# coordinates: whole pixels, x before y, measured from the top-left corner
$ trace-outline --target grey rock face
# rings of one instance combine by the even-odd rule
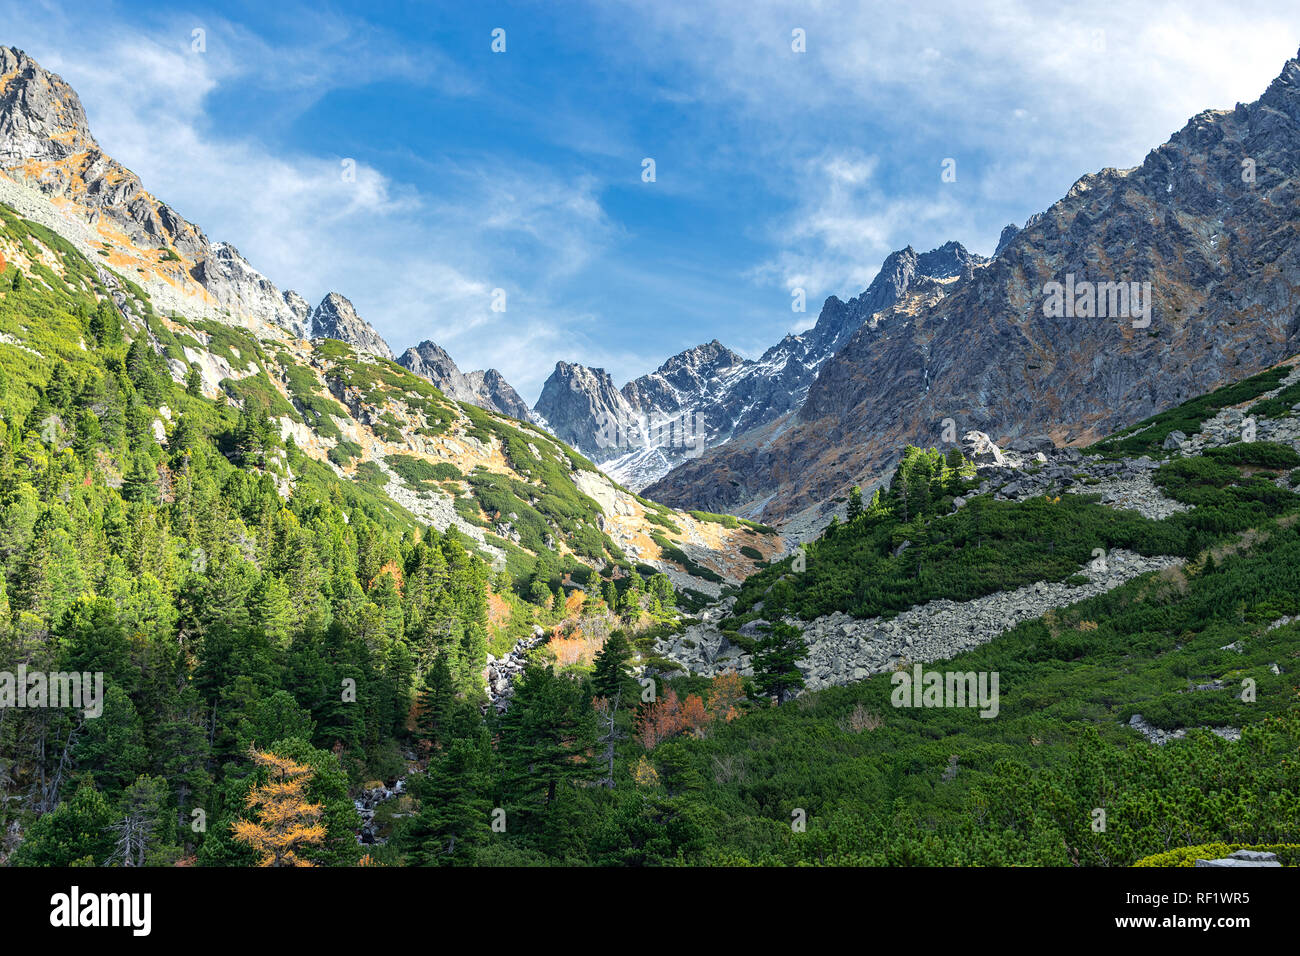
[[[504,414],[523,421],[532,421],[532,415],[525,402],[496,369],[463,373],[445,349],[431,341],[426,340],[407,350],[397,359],[398,364],[429,380],[450,398]]]
[[[428,379],[448,396],[461,401],[468,401],[471,390],[468,382],[450,355],[440,346],[428,339],[408,349],[397,359],[398,364],[419,375]]]
[[[611,376],[603,369],[557,361],[555,369],[545,383],[534,411],[543,418],[556,436],[599,462],[627,452],[628,448],[621,436],[639,416],[615,385]]]
[[[1007,460],[1002,452],[987,434],[973,430],[968,432],[962,438],[964,456],[979,465],[985,464],[1005,465]]]
[[[532,421],[531,411],[523,399],[498,370],[491,368],[484,371],[472,371],[466,375],[475,393],[481,400],[474,403],[482,407],[496,410],[504,414],[522,421]]]
[[[1197,859],[1194,864],[1195,867],[1248,867],[1281,868],[1282,864],[1275,859],[1269,860],[1254,860],[1235,858],[1235,854],[1227,858],[1212,860]]]
[[[1188,731],[1184,728],[1180,728],[1170,731],[1166,731],[1156,727],[1149,722],[1140,714],[1134,714],[1129,721],[1129,726],[1140,733],[1150,742],[1158,746],[1162,746],[1174,740],[1180,740],[1186,737]],[[1216,735],[1226,740],[1235,741],[1240,739],[1240,728],[1228,727],[1206,728]]]
[[[7,79],[0,91],[0,163],[6,166],[28,160],[62,160],[89,149],[98,150],[98,146],[89,130],[85,113],[78,96],[58,75],[47,72],[21,50],[0,46],[0,75]]]
[[[308,337],[309,323],[303,309],[307,303],[294,292],[281,294],[272,282],[250,265],[234,246],[225,243],[215,243],[208,246],[206,255],[193,267],[190,274],[216,298],[222,308],[234,317],[243,316],[278,325],[303,338]]]
[[[1002,229],[994,255],[995,257],[1001,254],[1004,249],[1010,244],[1020,232],[1020,228],[1013,224],[1009,224]]]
[[[293,320],[289,326],[300,338],[310,338],[311,311],[311,307],[307,300],[293,290],[283,292],[283,299]]]
[[[340,294],[331,292],[325,297],[312,314],[311,331],[312,338],[326,338],[338,340],[350,345],[360,352],[392,360],[393,355],[387,343],[371,325],[359,317],[350,301]]]
[[[1055,455],[1058,449],[1051,437],[1046,435],[1032,435],[1016,438],[1006,443],[1007,450],[1030,454],[1042,454],[1048,457]]]

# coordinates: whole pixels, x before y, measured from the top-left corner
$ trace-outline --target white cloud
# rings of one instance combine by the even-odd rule
[[[797,176],[799,201],[794,209],[774,226],[773,235],[781,243],[778,254],[754,268],[748,275],[757,281],[806,290],[810,310],[828,294],[855,295],[872,281],[885,255],[909,243],[922,252],[973,229],[969,214],[948,184],[940,183],[940,166],[934,166],[931,190],[917,195],[896,195],[871,178],[878,165],[877,159],[851,151],[844,153],[829,153],[807,162]],[[813,324],[815,313],[806,323],[791,325],[791,331]]]

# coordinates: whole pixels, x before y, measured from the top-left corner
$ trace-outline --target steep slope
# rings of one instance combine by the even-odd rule
[[[539,555],[584,575],[592,568],[616,575],[639,565],[669,573],[680,586],[708,594],[748,573],[756,561],[738,550],[768,556],[782,549],[778,536],[677,513],[634,497],[599,473],[588,461],[541,430],[449,399],[428,382],[391,361],[390,348],[342,295],[331,292],[313,312],[296,293],[281,293],[227,244],[210,243],[200,230],[149,195],[134,174],[97,149],[75,91],[19,51],[0,48],[0,215],[6,224],[4,283],[31,281],[48,290],[71,285],[117,313],[128,341],[145,335],[174,383],[186,383],[187,391],[264,421],[319,469],[349,482],[385,512],[442,528],[457,527],[487,556],[525,583]],[[15,312],[2,330],[3,357],[11,380],[18,369],[37,386],[51,357],[37,322]],[[472,391],[508,405],[513,391],[497,373],[466,376]],[[280,494],[293,494],[294,478],[278,475]]]
[[[822,369],[798,413],[686,463],[645,492],[675,504],[762,515],[768,520],[825,522],[830,501],[854,482],[876,482],[906,443],[929,444],[976,428],[1002,440],[1045,432],[1061,443],[1084,443],[1215,385],[1267,367],[1296,350],[1300,306],[1300,60],[1291,60],[1257,103],[1199,114],[1134,170],[1107,170],[1081,178],[1064,198],[1013,234],[1005,232],[998,257],[966,279],[912,295],[868,321]],[[1118,298],[1100,294],[1090,312],[1084,283],[1131,283],[1147,296],[1150,313],[1115,315]],[[1058,317],[1051,305],[1052,282],[1079,289],[1075,309]]]
[[[448,353],[433,341],[426,340],[402,353],[397,362],[405,368],[430,381],[446,395],[458,401],[464,401],[524,421],[532,421],[531,412],[525,402],[496,369],[480,370],[463,373]]]
[[[555,438],[470,405],[457,406],[422,378],[335,340],[255,333],[237,325],[157,315],[147,293],[48,229],[0,205],[0,660],[0,673],[94,672],[93,701],[56,698],[59,707],[4,708],[0,728],[0,865],[120,865],[111,828],[116,810],[150,789],[149,864],[243,865],[257,862],[229,836],[245,802],[212,799],[249,783],[250,748],[290,752],[320,769],[323,839],[304,849],[313,865],[355,865],[377,837],[372,818],[357,812],[348,785],[415,771],[424,733],[481,727],[484,711],[510,707],[511,673],[493,654],[555,635],[538,653],[570,665],[578,627],[594,651],[606,636],[672,627],[684,607],[750,562],[726,557],[733,547],[774,555],[780,540],[762,530],[673,512],[626,494]],[[98,808],[87,822],[66,828],[68,813],[88,803]],[[192,810],[214,813],[210,828],[190,829]]]
[[[228,244],[210,242],[202,230],[147,192],[135,174],[102,152],[89,129],[79,97],[60,77],[47,71],[20,50],[0,46],[0,200],[26,217],[58,231],[87,256],[99,256],[117,272],[129,275],[148,292],[157,308],[198,317],[213,317],[255,328],[276,326],[302,337],[308,333],[305,305],[294,293],[282,293]]]

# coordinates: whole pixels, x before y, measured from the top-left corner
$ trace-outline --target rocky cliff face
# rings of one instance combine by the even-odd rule
[[[801,406],[818,371],[870,316],[894,303],[918,282],[955,280],[983,265],[986,260],[953,241],[935,250],[919,254],[910,247],[891,254],[867,290],[847,303],[832,295],[826,301],[813,328],[784,338],[756,360],[746,360],[716,340],[672,356],[656,371],[626,384],[617,398],[599,374],[574,373],[567,364],[553,375],[537,409],[562,438],[580,447],[616,479],[637,490],[667,474],[670,469],[744,433],[760,427]],[[562,395],[578,390],[563,410],[555,408]]]
[[[1080,179],[1065,197],[1016,232],[1005,231],[995,260],[960,277],[919,289],[866,322],[821,370],[799,411],[685,464],[645,491],[648,496],[680,505],[757,514],[775,522],[816,511],[855,482],[867,484],[880,477],[904,444],[942,445],[947,437],[975,428],[1002,440],[1043,432],[1061,443],[1082,444],[1223,383],[1270,366],[1297,349],[1300,330],[1300,60],[1291,60],[1257,103],[1199,114],[1134,170],[1107,169]],[[1137,283],[1127,310],[1121,308],[1118,286],[1088,288],[1085,283]],[[1070,309],[1052,307],[1052,282],[1070,290]],[[1137,306],[1144,298],[1151,308],[1144,316]]]
[[[305,318],[294,293],[282,293],[231,246],[210,242],[203,231],[145,190],[136,174],[101,151],[89,129],[84,109],[76,92],[58,76],[47,71],[20,50],[0,46],[0,199],[26,216],[61,233],[85,253],[105,259],[107,264],[141,284],[161,309],[198,317],[216,317],[248,326],[277,326],[299,336],[306,333]]]
[[[385,341],[373,327],[358,315],[352,303],[344,296],[331,292],[325,297],[312,314],[311,321],[311,337],[333,339],[347,343],[359,351],[391,360],[394,355]]]
[[[463,374],[451,356],[441,347],[432,341],[426,340],[407,350],[397,359],[398,364],[430,381],[449,397],[525,421],[532,421],[532,415],[527,405],[497,369],[478,370]]]
[[[616,456],[620,446],[614,430],[636,420],[636,411],[628,403],[605,370],[560,361],[544,384],[542,392],[534,409],[555,435],[599,462]]]

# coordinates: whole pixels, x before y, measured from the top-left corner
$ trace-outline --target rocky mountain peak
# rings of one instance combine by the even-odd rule
[[[406,349],[396,361],[405,368],[429,380],[450,398],[500,412],[511,417],[530,422],[533,417],[527,405],[497,369],[463,373],[447,351],[431,340],[424,340],[416,346]]]
[[[1293,121],[1300,122],[1300,50],[1296,56],[1288,61],[1260,99],[1260,104],[1286,113]]]
[[[98,146],[89,130],[85,112],[77,93],[60,77],[44,69],[24,52],[12,47],[0,47],[0,160],[60,160],[87,150],[98,150]]]
[[[522,421],[533,421],[534,417],[526,402],[496,368],[490,368],[484,371],[474,371],[467,374],[475,395],[480,399],[474,403],[487,409],[494,409]]]
[[[937,279],[953,278],[969,273],[970,269],[984,262],[984,257],[969,252],[960,242],[950,241],[935,249],[916,256],[916,273]]]
[[[652,375],[662,376],[669,379],[683,375],[697,374],[742,364],[746,361],[737,353],[728,348],[715,338],[711,342],[697,346],[679,353],[666,360]],[[629,382],[629,387],[635,384]]]
[[[994,255],[995,258],[1002,253],[1009,243],[1013,241],[1020,231],[1019,227],[1014,224],[1009,224],[1002,229]]]
[[[211,243],[201,229],[146,191],[138,176],[120,162],[102,152],[91,133],[84,108],[74,89],[19,49],[0,46],[0,201],[65,236],[86,255],[106,255],[119,273],[128,274],[149,293],[157,309],[254,328],[276,326],[305,337],[310,310],[300,297],[283,294],[229,244]]]
[[[834,296],[828,298],[814,328],[807,334],[809,352],[818,359],[814,364],[819,365],[833,354],[874,314],[893,305],[905,295],[919,276],[939,280],[944,280],[970,275],[974,267],[988,262],[984,257],[970,252],[958,241],[950,241],[937,248],[920,254],[910,245],[887,255],[874,279],[862,294],[846,302]]]
[[[430,340],[423,340],[418,345],[406,349],[397,360],[399,364],[431,381],[449,396],[463,400],[456,395],[457,390],[465,390],[464,376],[450,355],[441,346]]]
[[[338,293],[332,292],[325,296],[311,316],[311,337],[336,339],[352,346],[359,351],[389,359],[393,359],[393,353],[385,341],[373,327],[359,316],[350,300]]]
[[[607,458],[614,453],[616,442],[609,437],[612,423],[625,423],[636,419],[636,412],[616,386],[607,370],[559,361],[545,383],[534,411],[546,421],[557,436],[590,455]]]

